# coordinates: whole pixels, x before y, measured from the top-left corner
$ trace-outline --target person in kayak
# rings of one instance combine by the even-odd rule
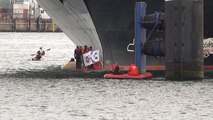
[[[35,59],[40,60],[41,59],[44,54],[45,56],[45,52],[42,48],[41,46],[40,48],[37,52]]]

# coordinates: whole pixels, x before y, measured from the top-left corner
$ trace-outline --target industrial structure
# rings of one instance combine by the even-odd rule
[[[212,58],[213,56],[211,51],[203,51],[203,42],[207,47],[211,44],[213,34],[212,29],[212,21],[211,11],[213,3],[212,0],[156,0],[158,1],[150,0],[141,0],[139,1],[147,3],[146,12],[147,15],[155,13],[155,12],[166,13],[166,15],[156,13],[155,16],[150,16],[151,22],[147,23],[148,19],[144,19],[146,26],[142,26],[146,29],[146,43],[137,43],[135,36],[134,24],[136,23],[134,19],[135,14],[134,10],[135,4],[138,0],[36,0],[39,4],[57,24],[70,39],[77,45],[83,46],[84,44],[91,46],[95,49],[100,50],[101,59],[105,68],[108,69],[114,64],[119,64],[123,70],[127,69],[131,63],[135,63],[135,59],[139,59],[136,62],[139,67],[143,66],[148,70],[166,71],[165,76],[168,79],[177,79],[181,80],[188,79],[203,79],[203,70],[208,71],[212,71]],[[140,49],[135,50],[147,55],[146,58],[146,66],[140,63],[140,59],[134,57],[135,55],[134,47],[139,47],[147,48],[140,51]],[[206,43],[206,37],[210,42]],[[203,24],[203,19],[204,17],[204,27]],[[205,56],[201,53],[204,52]],[[164,24],[158,24],[159,22]]]

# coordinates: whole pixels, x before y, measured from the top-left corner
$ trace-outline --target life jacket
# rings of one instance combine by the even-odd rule
[[[40,55],[45,55],[45,54],[44,50],[40,49],[39,52],[42,54]]]
[[[132,64],[129,69],[128,72],[128,74],[132,76],[135,76],[139,75],[139,68],[134,64]]]
[[[45,52],[41,49],[37,52],[37,56],[41,56],[45,54]]]

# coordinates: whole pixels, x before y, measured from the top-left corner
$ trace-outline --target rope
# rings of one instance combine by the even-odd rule
[[[148,36],[146,40],[148,40],[155,29],[158,24],[158,21],[160,14],[159,12],[155,12],[156,15],[155,24],[153,28]]]

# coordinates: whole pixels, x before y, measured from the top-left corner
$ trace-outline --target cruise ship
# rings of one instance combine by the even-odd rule
[[[155,11],[164,12],[165,6],[165,0],[37,0],[38,3],[71,40],[77,45],[81,45],[82,46],[87,45],[92,47],[101,51],[101,59],[105,66],[109,66],[116,63],[123,66],[127,66],[134,62],[134,52],[130,51],[134,49],[134,46],[126,47],[134,43],[134,12],[135,2],[138,1],[147,2],[147,14],[151,14],[155,12]],[[204,0],[204,39],[207,39],[204,46],[210,48],[211,50],[208,49],[207,54],[205,54],[204,63],[205,64],[204,69],[213,69],[213,55],[211,55],[213,43],[212,36],[213,38],[213,23],[210,21],[213,21],[213,17],[211,14],[211,7],[213,4],[213,0]],[[152,56],[147,56],[147,69],[165,69],[164,64],[165,62],[164,57]],[[153,33],[153,35],[148,39],[155,39],[158,34]],[[164,32],[162,36],[160,33],[160,37],[164,37]]]

